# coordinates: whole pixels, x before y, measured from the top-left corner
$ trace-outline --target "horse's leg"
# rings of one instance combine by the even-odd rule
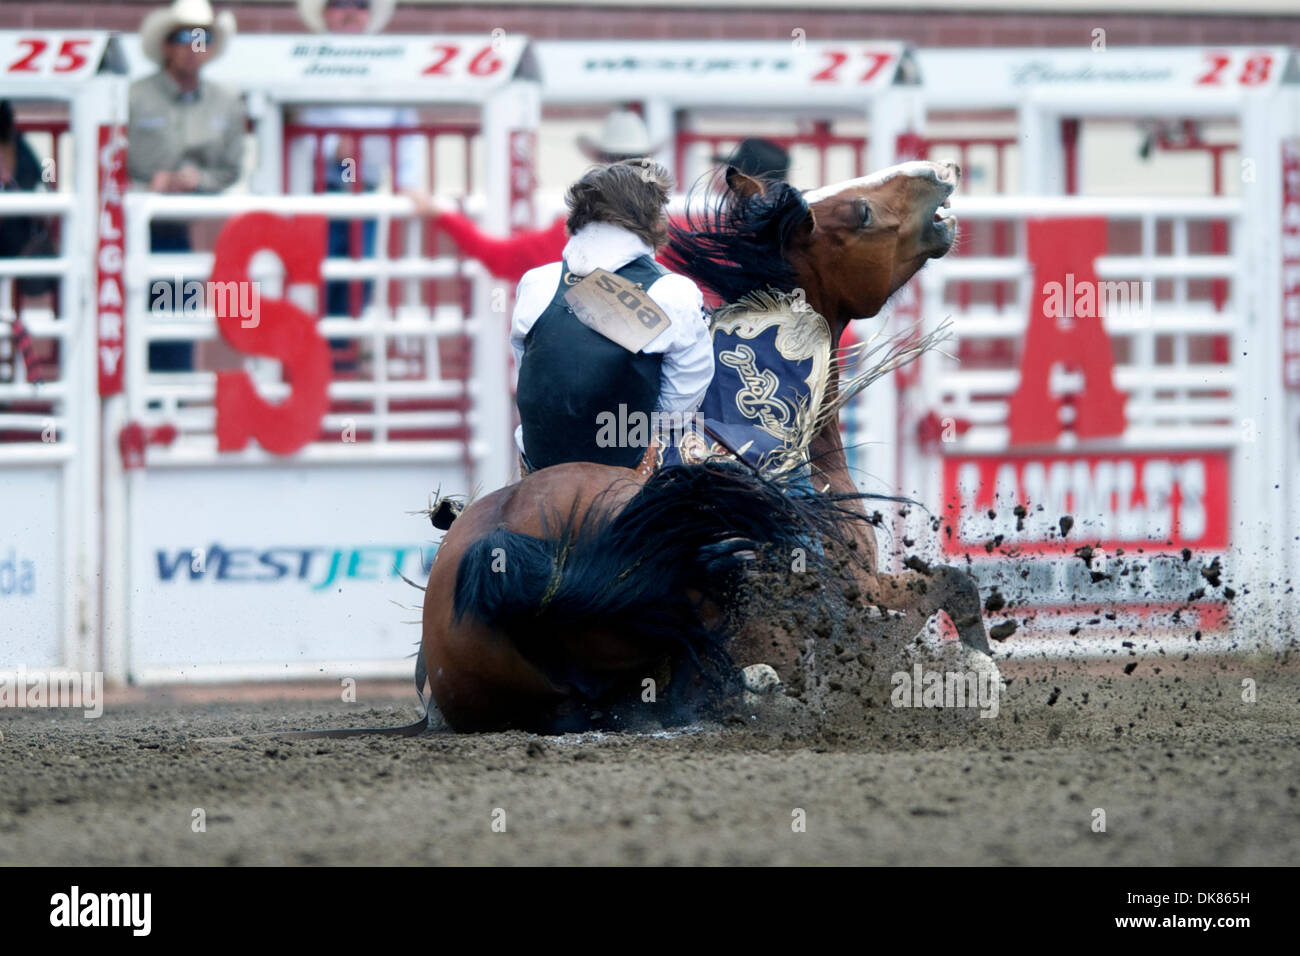
[[[978,586],[974,578],[957,568],[943,565],[929,567],[928,572],[908,571],[896,574],[879,572],[864,575],[864,596],[866,603],[906,613],[910,625],[923,626],[937,611],[944,611],[952,621],[963,645],[987,654],[991,652],[983,622]]]
[[[813,464],[812,480],[817,491],[852,496],[860,493],[847,465],[847,459],[837,422],[831,422],[814,437],[809,447],[809,454]],[[869,572],[877,568],[877,544],[873,527],[863,521],[853,530],[862,564]],[[860,498],[848,498],[845,504],[865,517],[867,513],[864,501]],[[838,389],[838,375],[833,373],[827,389],[826,402],[833,402]]]
[[[911,571],[894,574],[879,571],[877,543],[873,526],[863,521],[855,531],[859,561],[857,576],[864,593],[871,596],[866,603],[907,613],[909,624],[919,622],[917,630],[937,611],[944,610],[953,622],[964,645],[989,654],[990,649],[983,622],[978,586],[971,576],[951,566],[936,565],[923,572]],[[815,481],[833,493],[853,494],[857,490],[849,470],[838,427],[825,428],[813,442],[810,450],[817,464]],[[852,504],[865,515],[865,504],[859,499]]]

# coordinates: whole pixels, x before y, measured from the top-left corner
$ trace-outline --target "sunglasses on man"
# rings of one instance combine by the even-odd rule
[[[361,10],[368,9],[370,5],[369,0],[328,0],[326,7],[330,9],[350,9]]]
[[[206,30],[203,28],[196,27],[194,28],[185,28],[176,31],[167,38],[169,43],[181,45],[187,45],[191,44],[196,40],[202,40],[206,41]]]

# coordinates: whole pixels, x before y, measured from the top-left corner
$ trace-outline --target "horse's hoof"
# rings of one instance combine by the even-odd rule
[[[746,691],[757,694],[770,694],[775,692],[780,688],[782,681],[773,667],[763,663],[748,665],[742,671],[742,680]]]
[[[991,655],[965,645],[961,645],[960,658],[963,669],[974,672],[981,678],[991,679],[994,685],[1000,689],[1003,682],[997,663]]]
[[[798,719],[800,706],[797,701],[783,693],[784,686],[777,672],[769,665],[760,663],[747,666],[742,671],[743,687],[742,704],[747,714],[761,725],[772,726],[790,726],[790,721]]]

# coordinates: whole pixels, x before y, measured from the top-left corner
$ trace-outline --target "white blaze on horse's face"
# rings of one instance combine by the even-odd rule
[[[899,177],[912,177],[947,183],[955,187],[960,171],[953,162],[908,161],[862,177],[833,184],[803,193],[805,199],[811,206],[838,194],[857,189],[883,185]]]
[[[953,162],[916,161],[903,163],[864,177],[806,192],[803,197],[813,211],[814,224],[809,244],[836,258],[831,269],[841,277],[827,291],[858,316],[874,315],[890,295],[908,281],[927,260],[945,255],[953,245],[957,231],[957,218],[951,214],[949,198],[960,179],[960,168]]]

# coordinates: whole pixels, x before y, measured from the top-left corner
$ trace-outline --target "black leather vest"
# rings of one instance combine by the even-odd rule
[[[564,295],[576,279],[562,262],[562,277],[553,299],[526,335],[517,388],[517,403],[522,426],[524,447],[530,465],[538,469],[565,462],[582,461],[633,468],[645,454],[645,445],[629,446],[619,424],[635,413],[644,414],[646,423],[640,434],[649,435],[648,423],[659,397],[662,354],[632,353],[582,323],[564,301]],[[667,271],[648,256],[642,256],[615,272],[646,290]],[[615,426],[608,428],[611,415]]]

